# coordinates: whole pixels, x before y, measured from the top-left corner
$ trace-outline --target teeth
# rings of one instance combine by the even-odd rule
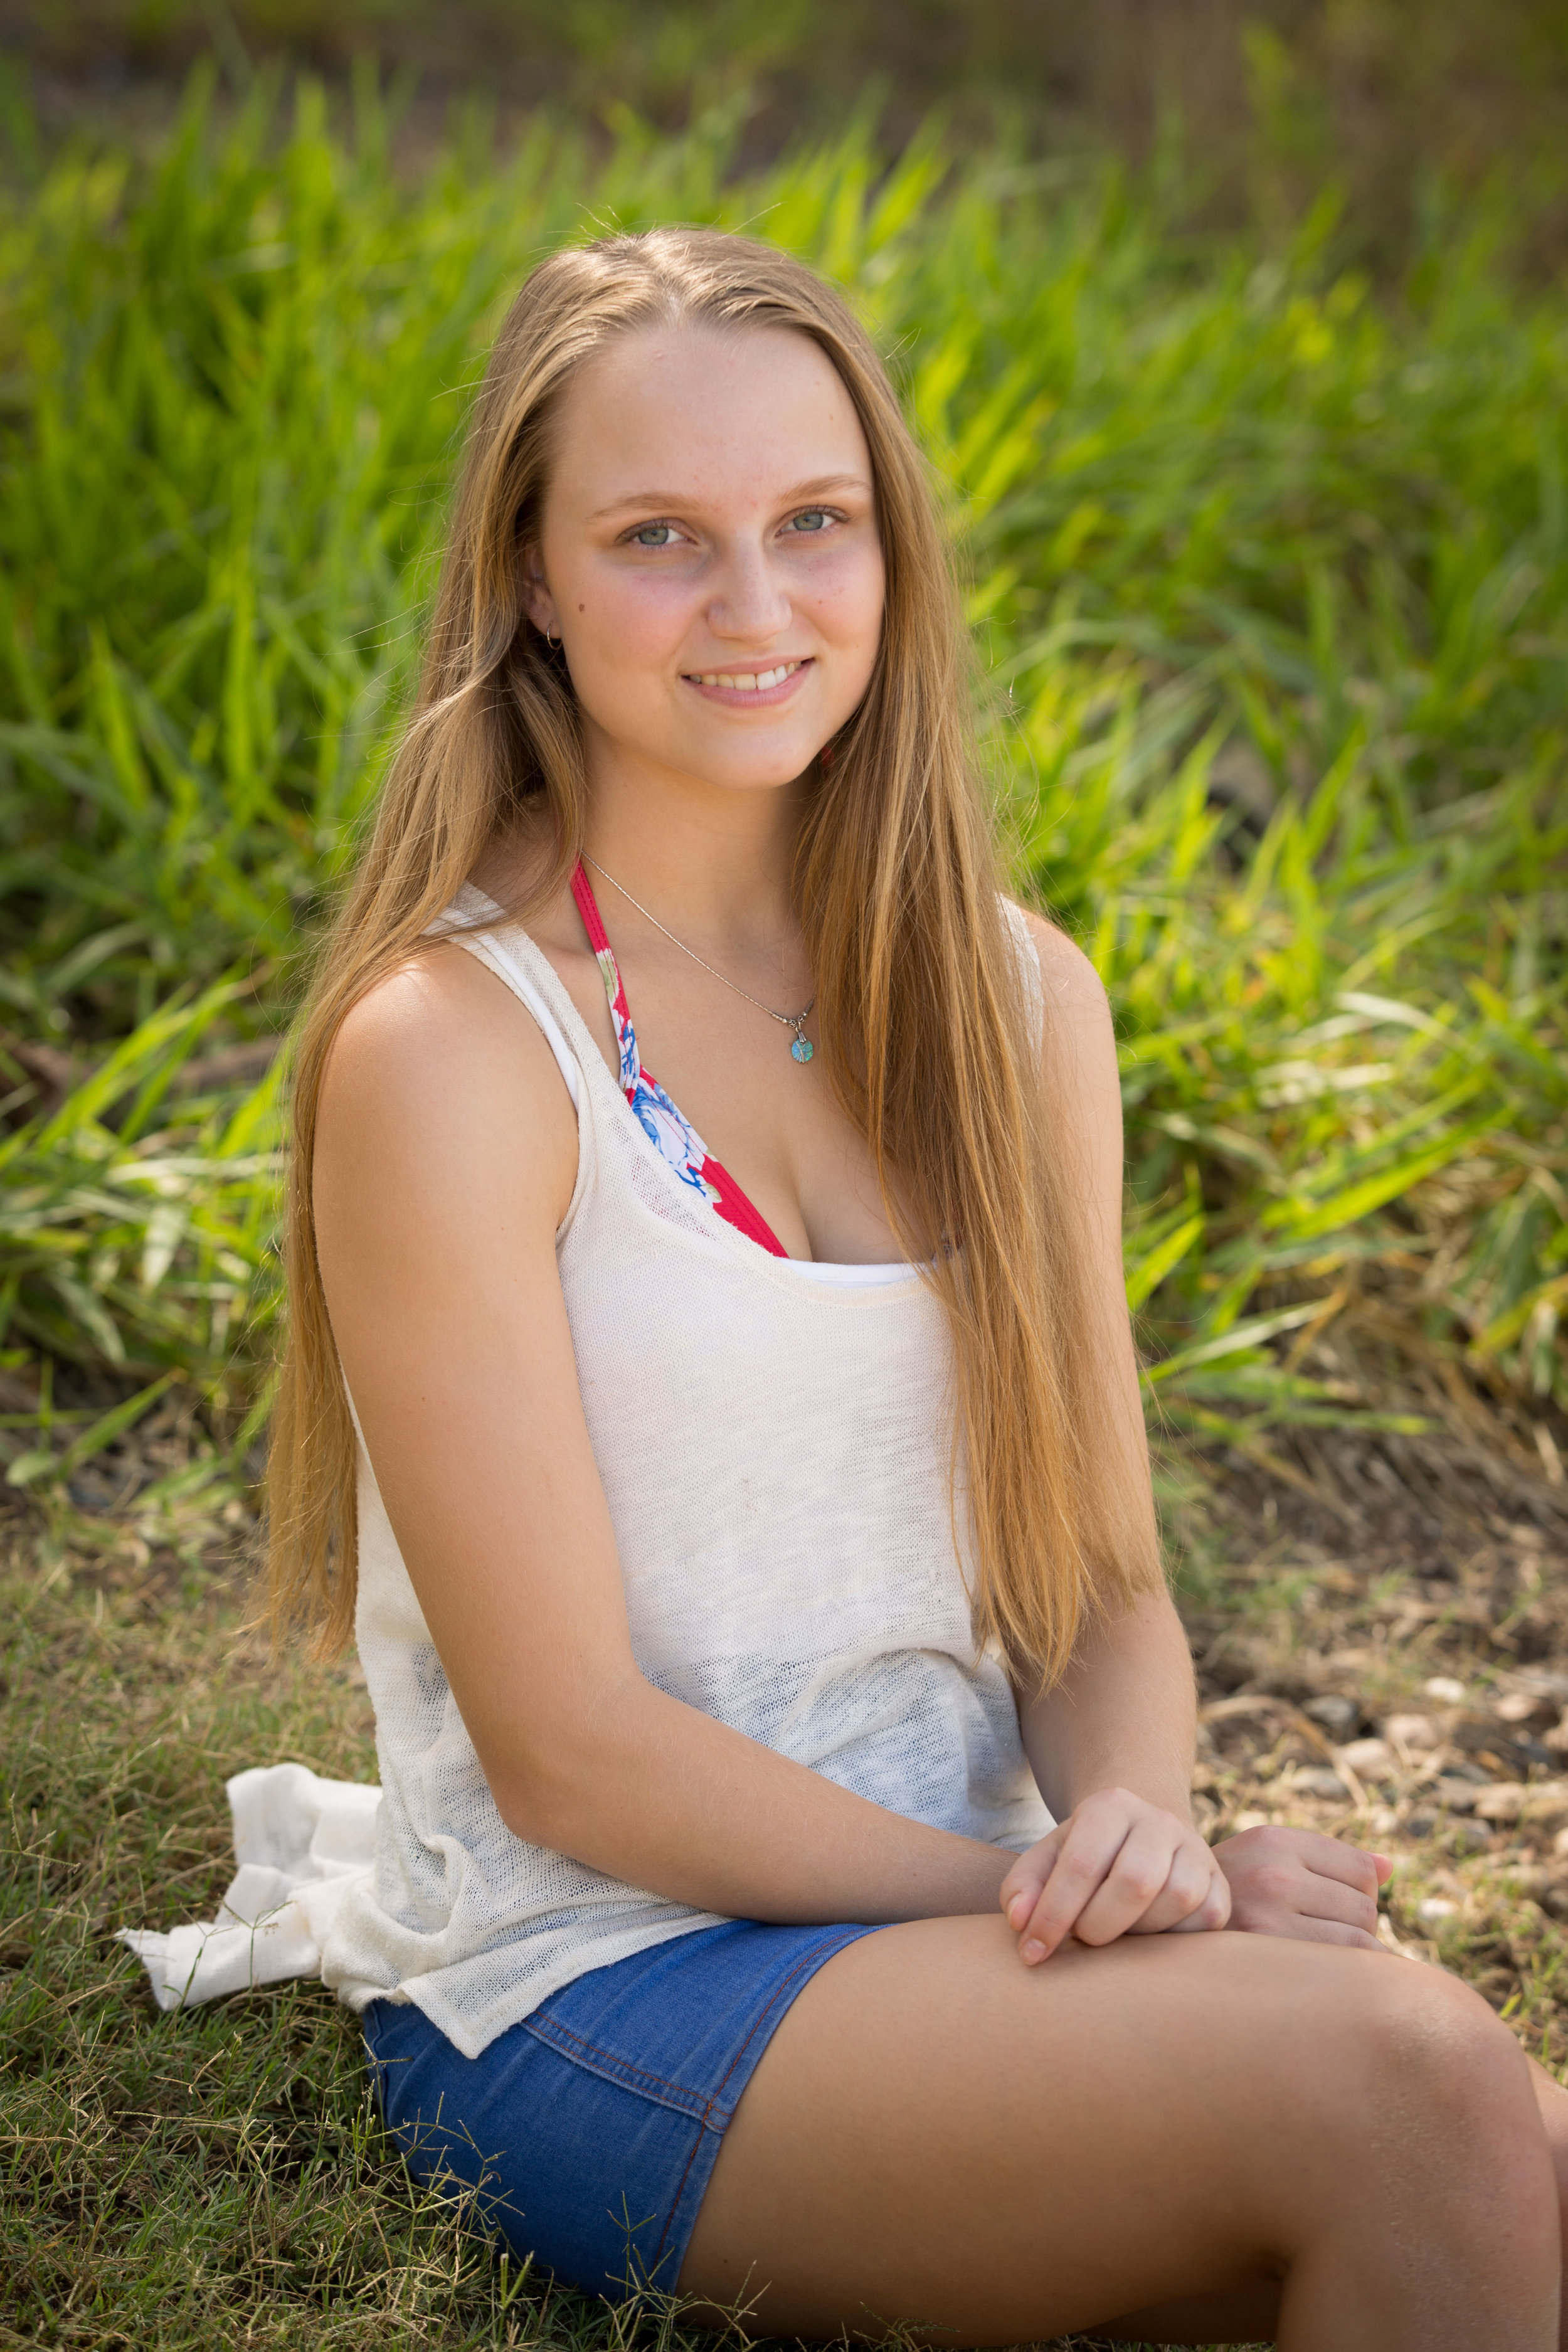
[[[698,681],[705,686],[744,691],[765,691],[783,682],[801,667],[802,663],[796,659],[758,674],[701,674]]]

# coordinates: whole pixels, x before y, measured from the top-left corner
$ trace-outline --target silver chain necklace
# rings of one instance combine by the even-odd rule
[[[672,933],[596,860],[583,852],[584,862],[594,867],[670,942],[732,991],[795,1034],[789,1049],[792,1058],[801,1065],[808,1064],[814,1054],[814,1046],[805,1033],[805,1024],[815,1005],[815,992],[804,1009],[796,1014],[783,1013],[765,1004],[722,973]]]

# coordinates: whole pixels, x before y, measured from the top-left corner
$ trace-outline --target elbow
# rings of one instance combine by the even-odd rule
[[[514,1763],[504,1775],[487,1776],[502,1822],[512,1835],[528,1844],[584,1859],[584,1846],[597,1811],[592,1769],[574,1774],[557,1759],[551,1767],[533,1769]]]
[[[529,1735],[508,1742],[507,1753],[486,1765],[486,1776],[503,1823],[520,1840],[593,1864],[626,1811],[626,1791],[638,1768],[638,1694],[651,1696],[650,1687],[637,1675],[635,1689],[608,1701],[603,1695],[593,1707],[567,1706],[531,1726]]]

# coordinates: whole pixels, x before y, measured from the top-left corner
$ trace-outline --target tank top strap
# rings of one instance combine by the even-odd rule
[[[999,902],[1014,952],[1015,963],[1030,1025],[1037,1047],[1044,1047],[1046,1008],[1044,978],[1037,949],[1024,911],[1005,895]]]
[[[464,886],[449,909],[430,928],[433,934],[447,937],[487,966],[526,1007],[550,1047],[575,1110],[582,1111],[583,1069],[550,995],[552,990],[564,992],[558,979],[532,941],[514,926],[498,923],[504,911],[472,884]]]

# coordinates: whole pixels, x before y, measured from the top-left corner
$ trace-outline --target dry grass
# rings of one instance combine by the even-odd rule
[[[231,1869],[223,1780],[242,1765],[294,1757],[334,1776],[374,1777],[371,1716],[356,1666],[277,1665],[244,1624],[247,1531],[202,1507],[200,1492],[132,1525],[14,1507],[5,1537],[3,1782],[7,1831],[0,1951],[4,2189],[0,2193],[0,2346],[215,2347],[567,2346],[592,2352],[680,2336],[677,2315],[654,2307],[616,2315],[511,2267],[409,2182],[368,2108],[354,2025],[318,1985],[288,1985],[184,2015],[161,2016],[113,1928],[212,1914]],[[1407,1438],[1337,1433],[1278,1437],[1286,1479],[1243,1457],[1168,1456],[1162,1475],[1182,1552],[1181,1590],[1205,1702],[1197,1802],[1213,1835],[1262,1819],[1323,1827],[1395,1856],[1385,1931],[1401,1948],[1464,1974],[1553,2068],[1568,2062],[1568,1517],[1558,1489],[1483,1448],[1435,1472]]]

